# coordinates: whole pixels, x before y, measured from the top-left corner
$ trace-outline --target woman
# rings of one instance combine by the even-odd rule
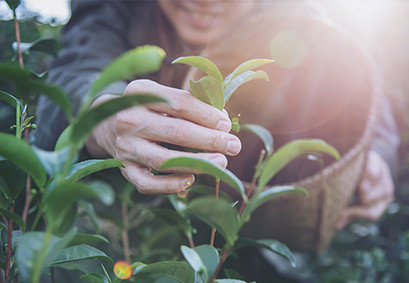
[[[279,95],[271,96],[272,92],[262,92],[253,85],[246,86],[230,103],[229,113],[242,113],[245,120],[261,124],[269,128],[277,138],[279,144],[296,137],[327,137],[331,140],[331,129],[346,119],[338,117],[349,105],[361,92],[369,92],[374,89],[367,78],[372,71],[371,66],[353,44],[327,25],[322,23],[320,14],[302,2],[272,4],[255,1],[167,1],[78,1],[72,0],[72,18],[64,29],[63,40],[64,48],[50,70],[49,80],[62,86],[69,95],[77,108],[93,80],[109,62],[127,50],[145,44],[155,44],[165,49],[167,57],[160,71],[129,82],[119,82],[105,89],[94,102],[94,106],[115,96],[149,92],[170,99],[173,104],[137,107],[122,111],[101,123],[93,132],[85,146],[92,157],[113,157],[118,159],[126,166],[120,170],[124,177],[143,194],[164,194],[175,193],[192,185],[194,181],[193,172],[177,171],[170,175],[155,176],[149,172],[169,158],[180,156],[195,156],[209,160],[225,168],[230,158],[239,154],[243,145],[237,137],[229,133],[231,124],[226,112],[222,112],[196,99],[186,90],[182,89],[186,80],[197,75],[190,71],[187,78],[188,67],[181,65],[170,65],[171,61],[180,56],[205,54],[221,67],[225,75],[246,58],[265,57],[269,39],[262,36],[267,32],[277,33],[290,27],[305,37],[308,53],[297,62],[289,66],[270,66],[268,71]],[[393,121],[383,124],[390,139],[386,147],[371,150],[368,158],[363,181],[357,191],[359,203],[345,211],[336,225],[340,228],[357,218],[376,220],[381,216],[393,198],[393,185],[390,169],[385,159],[388,151],[392,157],[397,147],[396,134]],[[51,150],[58,136],[67,124],[62,111],[45,99],[41,98],[38,106],[36,145]],[[247,173],[252,167],[247,158],[251,153],[236,158],[229,168],[244,179],[248,178]],[[204,150],[206,153],[190,153],[166,148],[160,143],[165,143]],[[346,125],[331,141],[335,143],[342,143],[342,137],[349,133]],[[252,139],[242,140],[249,152],[256,152],[252,147]],[[243,95],[248,92],[257,94],[256,98]],[[391,113],[388,109],[384,113],[388,118]],[[314,103],[314,109],[307,106]]]

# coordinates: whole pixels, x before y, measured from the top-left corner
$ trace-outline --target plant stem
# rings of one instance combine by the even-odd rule
[[[221,256],[220,260],[215,272],[214,273],[209,283],[213,283],[217,276],[220,271],[221,267],[225,261],[230,251],[230,248],[226,248],[223,252]]]
[[[216,179],[215,188],[215,199],[218,199],[219,197],[220,180],[219,178]],[[214,246],[214,241],[216,230],[214,227],[212,227],[210,239],[210,246]]]
[[[12,248],[12,240],[13,224],[13,220],[11,219],[9,219],[8,228],[8,235],[7,246],[6,257],[5,276],[5,282],[7,283],[9,282],[10,274],[10,267]],[[10,212],[14,212],[14,204],[12,204],[10,208]]]
[[[128,226],[129,224],[127,204],[123,203],[121,208],[122,212],[122,234],[123,248],[125,259],[125,260],[129,265],[130,263],[130,250],[129,245]]]
[[[255,183],[256,185],[257,178],[253,178],[252,182],[248,191],[247,192],[247,198],[249,199],[251,196],[255,188]],[[244,208],[245,204],[244,200],[241,204],[241,206],[238,213],[239,215],[240,216]]]
[[[52,238],[52,233],[51,229],[47,229],[45,235],[42,247],[41,246],[40,254],[35,263],[32,280],[31,282],[34,283],[38,283],[40,279],[41,273],[41,269],[43,265],[45,258],[47,250],[47,247]]]
[[[20,67],[22,67],[23,69],[24,65],[23,58],[20,46],[21,41],[20,34],[19,23],[16,16],[15,10],[13,10],[14,18],[15,31],[17,46],[17,50],[19,63]]]
[[[192,237],[188,237],[188,241],[189,241],[190,248],[194,248],[195,246],[194,242]]]

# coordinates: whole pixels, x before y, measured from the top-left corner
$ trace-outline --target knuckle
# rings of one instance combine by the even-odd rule
[[[218,134],[214,134],[211,139],[210,144],[210,150],[217,151],[217,150],[220,146],[220,136]]]
[[[172,101],[171,106],[173,110],[179,113],[182,113],[186,111],[186,107],[184,107],[188,101],[190,97],[189,96],[191,95],[184,91],[180,91],[182,92],[174,93],[169,93],[169,99]]]
[[[125,90],[125,93],[129,93],[136,94],[140,93],[151,92],[152,88],[158,85],[157,84],[157,83],[148,79],[139,79],[133,81],[128,84]]]
[[[184,143],[186,140],[186,131],[183,126],[177,124],[173,124],[169,126],[167,132],[168,130],[168,136],[170,140],[177,144]]]
[[[167,157],[162,154],[156,153],[151,156],[151,167],[156,170],[158,170],[158,169],[167,158]]]

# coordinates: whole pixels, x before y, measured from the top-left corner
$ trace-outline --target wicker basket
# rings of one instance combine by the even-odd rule
[[[378,110],[382,96],[379,90],[371,99],[364,131],[357,141],[341,158],[310,177],[298,181],[292,185],[302,186],[310,193],[308,198],[303,195],[291,195],[283,196],[261,207],[253,214],[252,219],[263,219],[267,214],[269,223],[259,227],[260,222],[249,223],[249,230],[257,231],[258,236],[273,238],[285,243],[291,250],[318,252],[324,250],[330,243],[336,231],[334,225],[340,214],[349,204],[361,179],[365,162],[374,131]]]

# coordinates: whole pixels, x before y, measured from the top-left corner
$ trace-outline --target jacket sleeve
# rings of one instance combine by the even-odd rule
[[[127,32],[128,20],[131,16],[128,2],[116,1],[107,1],[103,2],[92,0],[88,1],[72,0],[72,16],[69,22],[64,28],[62,35],[62,42],[63,48],[58,57],[53,63],[49,74],[48,81],[63,88],[68,95],[73,105],[74,115],[95,78],[104,67],[112,60],[130,48],[127,38]],[[65,114],[56,104],[44,97],[39,97],[36,119],[38,127],[34,135],[36,145],[41,148],[51,150],[60,134],[68,124]],[[110,86],[105,92],[110,93],[122,93],[126,86],[126,82],[119,82]]]

